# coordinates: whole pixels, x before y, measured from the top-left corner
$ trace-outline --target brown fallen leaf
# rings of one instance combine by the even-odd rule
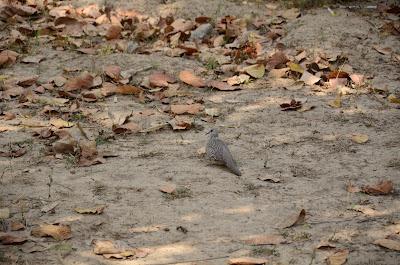
[[[334,254],[333,254],[327,258],[327,264],[330,265],[340,265],[344,264],[347,260],[347,258],[349,254],[349,250],[345,249],[341,250],[336,251]]]
[[[302,107],[302,103],[301,101],[297,101],[293,99],[288,103],[284,103],[280,104],[281,110],[284,111],[291,111],[299,109]]]
[[[179,79],[183,82],[194,87],[204,87],[206,84],[206,82],[201,78],[197,76],[190,70],[184,70],[179,73]]]
[[[250,80],[250,76],[245,74],[241,74],[237,76],[233,76],[227,79],[227,83],[232,86],[235,85],[237,85],[248,82]]]
[[[0,240],[1,244],[6,245],[15,245],[24,244],[27,240],[27,238],[19,237],[21,236],[15,236],[10,234],[6,234],[4,235],[0,235]]]
[[[388,55],[392,53],[392,49],[389,47],[383,47],[378,45],[374,45],[373,48],[379,53],[384,55]]]
[[[266,64],[266,69],[269,70],[273,69],[278,68],[286,67],[286,64],[289,60],[285,54],[283,52],[279,51],[278,51],[268,58]]]
[[[385,248],[393,250],[398,251],[400,252],[400,241],[396,240],[388,239],[379,239],[374,241],[374,244],[381,246]]]
[[[53,143],[52,146],[53,151],[57,154],[74,154],[77,150],[77,142],[73,137],[69,136],[70,137],[65,137]]]
[[[104,74],[109,77],[113,80],[118,81],[121,77],[121,67],[120,67],[116,65],[109,65],[105,67],[104,68]]]
[[[283,236],[279,235],[256,235],[258,236],[253,236],[243,240],[243,242],[247,244],[256,246],[261,245],[276,245],[287,242],[286,241],[286,240]]]
[[[92,243],[94,245],[93,252],[98,255],[102,255],[106,258],[111,258],[124,259],[130,257],[139,258],[143,258],[150,254],[150,249],[140,248],[132,248],[128,246],[124,243],[119,241],[103,240],[93,240]]]
[[[303,209],[301,209],[300,213],[299,213],[288,218],[287,224],[284,226],[283,227],[283,228],[287,228],[292,227],[298,225],[304,224],[305,222],[306,211]]]
[[[103,209],[104,210],[106,206],[104,205],[98,205],[100,206],[88,207],[78,207],[74,208],[74,211],[81,214],[99,214],[103,213]]]
[[[364,84],[365,80],[365,76],[361,74],[352,74],[351,73],[350,78],[354,83],[355,85],[360,86]]]
[[[164,193],[171,194],[176,192],[176,185],[170,184],[166,184],[168,185],[165,185],[159,188],[160,191]]]
[[[375,216],[379,215],[379,212],[370,207],[366,205],[355,205],[350,209],[362,213],[369,216]]]
[[[71,79],[67,81],[64,87],[64,91],[69,92],[82,89],[88,89],[92,87],[94,78],[91,74],[87,73],[84,73],[79,76],[75,78]]]
[[[174,130],[186,130],[191,128],[192,127],[193,119],[187,115],[178,115],[168,122]]]
[[[291,68],[283,68],[281,69],[274,69],[270,70],[268,74],[268,78],[282,78],[286,76],[288,71]]]
[[[312,74],[307,71],[304,71],[300,79],[300,81],[302,81],[306,84],[310,86],[311,86],[315,84],[320,81],[320,78]]]
[[[360,144],[364,144],[364,143],[368,142],[369,138],[368,135],[362,134],[354,134],[351,139],[352,139],[353,142]]]
[[[117,86],[115,89],[115,93],[123,95],[132,95],[139,96],[143,91],[142,89],[132,85],[120,85],[122,86]]]
[[[351,193],[356,193],[361,191],[361,189],[360,188],[355,186],[350,182],[346,185],[346,190]]]
[[[194,103],[196,104],[180,105],[174,105],[176,104],[171,105],[171,113],[176,114],[186,114],[184,113],[191,114],[196,114],[203,110],[204,109],[203,105],[202,105],[198,103]]]
[[[363,186],[361,189],[361,191],[367,194],[372,195],[386,195],[393,192],[394,191],[393,182],[389,180],[384,180],[374,185]]]
[[[208,82],[207,85],[209,87],[215,88],[222,91],[229,91],[241,89],[240,87],[236,86],[232,86],[225,82],[212,80],[213,81]]]
[[[39,237],[45,237],[50,236],[59,241],[68,239],[72,237],[70,225],[60,225],[44,224],[37,227],[33,228],[31,232],[32,236]]]
[[[60,118],[53,118],[55,119],[50,119],[50,124],[54,126],[58,129],[65,128],[69,128],[74,126],[74,123],[66,121]]]
[[[107,40],[111,40],[120,38],[122,30],[122,28],[120,26],[116,25],[111,25],[108,29],[105,36]]]
[[[34,56],[28,56],[22,59],[21,62],[26,63],[38,63],[42,61],[44,58],[45,60],[45,56],[41,55],[36,55]]]
[[[13,231],[17,231],[25,229],[25,225],[20,222],[16,221],[12,221],[10,224],[10,230]]]
[[[168,74],[160,72],[158,72],[151,74],[149,77],[149,83],[151,87],[168,87],[168,84],[171,83],[175,83],[176,81],[176,79],[172,76]]]
[[[17,58],[19,55],[18,53],[10,50],[5,50],[1,52],[0,53],[0,67],[5,66],[11,65],[12,64],[16,62]]]
[[[17,80],[16,84],[21,86],[24,87],[28,87],[34,85],[39,77],[38,75],[33,75],[31,76],[23,77]]]
[[[269,261],[269,260],[261,258],[245,257],[241,257],[239,258],[232,258],[228,260],[228,264],[233,265],[263,265],[268,263]]]
[[[335,246],[334,244],[329,242],[330,241],[322,241],[314,248],[317,249],[324,250],[328,250],[336,248],[336,244]]]
[[[133,133],[139,132],[141,131],[141,127],[136,123],[131,121],[127,122],[128,123],[117,125],[119,124],[114,124],[112,127],[113,132],[116,134]]]

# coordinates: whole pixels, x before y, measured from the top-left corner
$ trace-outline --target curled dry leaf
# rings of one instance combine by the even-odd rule
[[[31,232],[32,236],[39,237],[45,237],[49,236],[52,237],[57,240],[64,240],[68,239],[72,237],[71,233],[71,229],[69,225],[60,225],[44,224],[37,227],[33,228]]]
[[[352,139],[352,141],[359,144],[363,144],[367,142],[368,142],[369,138],[368,135],[362,134],[357,134],[353,135],[351,139]]]
[[[168,84],[171,83],[175,83],[176,81],[176,79],[172,76],[168,74],[160,72],[156,72],[158,73],[154,73],[149,76],[149,83],[151,87],[168,87]]]
[[[305,222],[306,211],[303,208],[299,213],[288,218],[287,224],[284,226],[283,227],[283,228],[287,228],[302,224],[306,223]]]
[[[176,185],[171,184],[167,184],[167,185],[162,186],[159,190],[164,193],[170,194],[175,193],[176,189]]]
[[[394,191],[393,182],[389,180],[384,180],[374,185],[370,185],[362,187],[361,190],[363,192],[370,195],[386,195],[391,193]]]
[[[120,67],[116,65],[109,65],[105,67],[104,68],[104,74],[114,80],[117,81],[120,79],[121,75],[121,67]]]
[[[256,235],[258,236],[253,236],[243,240],[246,244],[258,246],[256,245],[276,245],[287,242],[286,241],[286,240],[283,236],[279,235]]]
[[[183,114],[187,113],[188,114],[196,114],[203,110],[204,107],[200,104],[198,103],[194,103],[196,104],[182,105],[171,105],[171,113],[176,114]]]
[[[374,45],[373,48],[379,53],[384,55],[388,55],[392,53],[392,49],[389,47],[384,47],[376,45]]]
[[[71,79],[67,81],[64,87],[64,91],[68,92],[83,89],[88,89],[92,87],[94,78],[91,74],[87,73],[84,73],[79,76],[75,78]]]
[[[320,79],[320,78],[312,74],[307,71],[304,71],[300,79],[300,81],[302,81],[306,84],[310,86],[316,84]]]
[[[139,96],[143,91],[142,89],[135,86],[129,85],[120,85],[122,86],[117,86],[115,89],[115,93],[125,95],[132,95]]]
[[[232,258],[228,260],[228,264],[233,265],[263,265],[268,263],[269,261],[266,259],[261,258],[245,257],[241,257],[239,258]]]
[[[58,129],[65,128],[69,128],[75,125],[74,124],[74,123],[66,121],[60,118],[53,118],[55,119],[50,119],[50,124],[54,126]]]
[[[0,235],[0,240],[1,244],[6,245],[17,245],[25,243],[27,240],[27,238],[24,238],[22,237],[9,234],[3,234],[5,235]]]
[[[16,84],[21,86],[24,87],[28,87],[34,85],[39,77],[38,75],[33,75],[31,76],[23,77],[17,80]]]
[[[115,123],[112,127],[113,132],[117,134],[130,133],[134,133],[139,132],[141,131],[141,127],[136,123],[131,121],[128,122],[120,125],[116,124]]]
[[[349,256],[349,251],[346,249],[342,250],[337,251],[333,254],[327,258],[327,264],[330,265],[340,265],[344,264],[347,260],[348,254]]]
[[[193,118],[190,117],[185,115],[178,115],[173,119],[168,122],[174,130],[186,130],[191,128],[193,122]]]
[[[314,248],[322,250],[328,250],[336,248],[336,247],[337,246],[332,243],[328,241],[322,241]]]
[[[123,242],[107,240],[93,240],[92,243],[94,246],[93,252],[98,255],[102,255],[106,258],[113,258],[124,259],[130,257],[139,258],[143,258],[152,252],[148,249],[142,248],[131,248],[124,243]]]
[[[218,90],[225,91],[229,91],[241,89],[240,87],[236,86],[232,86],[225,82],[212,80],[213,81],[208,82],[207,86],[218,89]]]
[[[374,241],[374,244],[381,246],[385,248],[393,250],[398,251],[400,252],[400,241],[396,240],[388,239],[379,239]]]
[[[288,103],[284,103],[280,104],[281,110],[284,111],[290,111],[300,109],[302,107],[302,103],[301,101],[297,101],[293,99]]]
[[[242,69],[242,71],[246,73],[255,78],[262,78],[264,76],[265,72],[265,68],[263,64],[256,64],[254,65],[248,66]]]
[[[111,40],[120,38],[122,30],[122,28],[120,26],[116,25],[111,25],[108,29],[105,36],[107,40]]]
[[[250,76],[245,74],[241,74],[237,76],[233,76],[227,79],[227,83],[232,86],[235,85],[241,84],[249,81],[250,80]]]
[[[82,214],[99,214],[103,213],[104,208],[105,210],[105,205],[98,205],[100,206],[88,207],[77,207],[73,210],[75,210],[75,212]]]
[[[183,82],[194,87],[204,87],[206,84],[206,82],[201,78],[197,76],[190,70],[184,70],[179,73],[179,79]]]

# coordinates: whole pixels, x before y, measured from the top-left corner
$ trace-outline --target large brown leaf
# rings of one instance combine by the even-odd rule
[[[94,79],[92,75],[88,73],[84,73],[79,76],[75,78],[68,80],[64,87],[64,91],[68,92],[78,90],[84,89],[88,89],[92,87],[93,85],[93,81]]]
[[[393,192],[394,188],[393,187],[393,182],[389,180],[384,180],[374,185],[368,185],[361,188],[361,191],[368,194],[373,195],[386,195]]]
[[[60,225],[44,224],[39,226],[32,229],[31,234],[36,237],[46,237],[48,236],[52,237],[57,240],[64,240],[68,239],[72,237],[71,233],[71,229],[69,225]]]
[[[197,76],[190,70],[184,70],[179,73],[179,79],[183,82],[189,85],[196,87],[204,87],[206,84],[206,82],[201,78]]]

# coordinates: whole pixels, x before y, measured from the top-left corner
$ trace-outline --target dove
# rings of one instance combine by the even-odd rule
[[[222,163],[233,173],[238,176],[241,176],[241,173],[237,165],[235,160],[234,160],[228,147],[227,144],[220,139],[218,137],[218,132],[216,129],[212,129],[206,134],[209,134],[209,138],[206,147],[206,156],[210,159]]]

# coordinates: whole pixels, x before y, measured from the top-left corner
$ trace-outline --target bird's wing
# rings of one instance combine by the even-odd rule
[[[241,175],[241,173],[237,165],[235,160],[234,160],[230,151],[228,147],[225,143],[223,143],[222,154],[222,159],[227,167],[234,173],[239,176]]]

